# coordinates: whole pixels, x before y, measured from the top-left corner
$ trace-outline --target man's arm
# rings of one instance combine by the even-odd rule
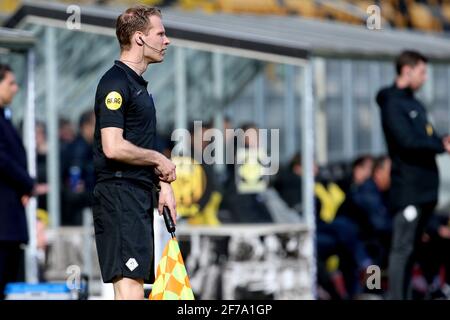
[[[176,179],[175,166],[172,162],[159,152],[152,150],[141,148],[124,139],[123,136],[123,129],[115,127],[109,127],[101,129],[101,138],[103,151],[106,157],[110,159],[134,165],[145,166],[154,166],[159,173],[160,178],[162,181],[171,182]]]
[[[394,100],[390,104],[385,107],[383,111],[384,124],[394,138],[397,145],[403,149],[414,151],[425,151],[439,153],[445,152],[444,141],[434,136],[429,137],[416,135],[413,126],[410,121],[409,116],[398,104],[397,106]]]
[[[23,195],[27,194],[31,195],[34,184],[34,180],[28,174],[27,170],[18,165],[15,159],[13,159],[10,157],[6,148],[5,137],[5,133],[0,131],[0,176],[3,176],[6,180],[13,187],[17,188],[20,194]]]

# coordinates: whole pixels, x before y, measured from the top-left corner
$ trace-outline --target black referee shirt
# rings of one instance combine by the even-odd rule
[[[124,139],[139,147],[147,149],[153,149],[156,135],[156,117],[155,108],[152,97],[147,90],[147,82],[133,70],[120,61],[115,61],[114,65],[102,77],[97,88],[95,100],[95,106],[96,124],[94,138],[94,163],[97,182],[118,178],[131,180],[145,187],[152,188],[154,177],[154,168],[150,166],[140,166],[132,165],[106,158],[102,148],[101,137],[101,128],[114,127],[123,129],[123,135]]]

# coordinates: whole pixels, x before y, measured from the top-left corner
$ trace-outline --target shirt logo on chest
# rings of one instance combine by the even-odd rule
[[[413,119],[415,119],[417,117],[418,113],[416,110],[413,110],[409,112],[409,116]]]
[[[428,123],[426,126],[426,129],[428,136],[432,136],[433,134],[433,129],[432,125]]]

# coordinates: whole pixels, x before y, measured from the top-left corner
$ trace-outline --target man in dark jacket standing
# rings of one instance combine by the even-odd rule
[[[8,65],[0,64],[0,300],[4,299],[4,290],[7,283],[18,281],[18,272],[23,253],[20,245],[28,243],[28,237],[25,208],[33,189],[34,182],[27,172],[27,168],[26,153],[19,135],[13,126],[10,119],[10,113],[6,106],[10,104],[18,89],[13,72]]]
[[[414,94],[426,81],[427,58],[415,51],[405,51],[400,54],[396,62],[397,77],[393,85],[380,91],[377,96],[377,102],[381,110],[381,117],[383,129],[390,157],[392,161],[390,200],[390,207],[394,214],[392,243],[389,261],[389,290],[391,299],[411,299],[410,283],[415,251],[425,225],[433,211],[438,199],[439,176],[435,156],[440,153],[450,150],[450,141],[448,137],[443,138],[437,135],[433,126],[430,122],[425,108],[422,103],[415,98]]]

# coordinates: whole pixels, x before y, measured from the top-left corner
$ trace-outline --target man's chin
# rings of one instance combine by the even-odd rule
[[[154,59],[150,60],[149,64],[163,63],[162,62],[164,61],[164,57],[158,59]]]

